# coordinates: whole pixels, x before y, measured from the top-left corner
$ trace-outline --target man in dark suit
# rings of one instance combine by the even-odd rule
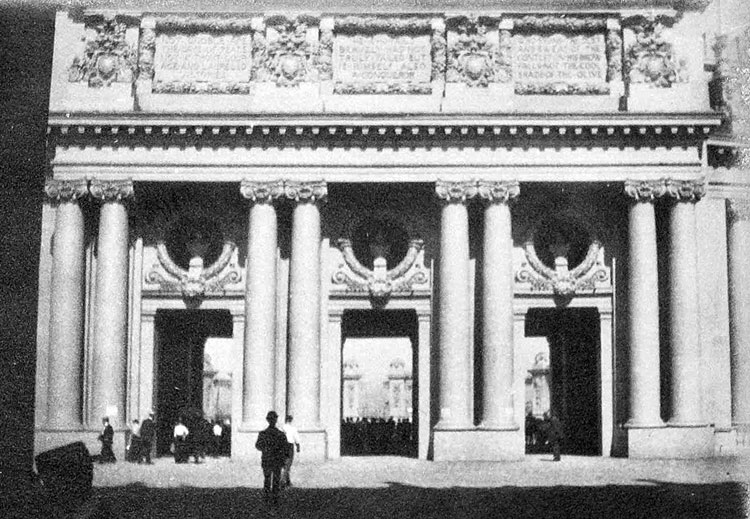
[[[274,411],[269,411],[266,417],[268,424],[268,428],[260,432],[255,447],[262,453],[261,464],[264,477],[264,492],[266,499],[269,499],[274,505],[277,504],[281,481],[280,482],[281,471],[285,461],[287,453],[287,439],[285,433],[275,427],[279,415]]]
[[[154,412],[150,412],[148,417],[142,422],[140,430],[140,449],[138,463],[144,462],[148,464],[152,464],[151,457],[151,452],[155,436]]]
[[[561,448],[560,444],[564,437],[564,432],[562,424],[556,414],[552,413],[549,420],[548,436],[548,440],[552,447],[553,453],[553,461],[561,461]]]
[[[103,426],[103,430],[98,439],[102,444],[100,457],[99,459],[99,463],[113,463],[117,461],[112,448],[113,444],[114,432],[107,416],[102,419]]]

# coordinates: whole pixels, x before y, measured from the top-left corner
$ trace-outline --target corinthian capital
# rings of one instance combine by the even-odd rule
[[[243,197],[254,203],[272,203],[272,201],[284,195],[284,185],[282,181],[262,182],[256,182],[247,180],[243,180],[240,187],[240,191]]]
[[[637,202],[652,202],[656,199],[662,197],[666,192],[665,182],[662,180],[655,181],[649,180],[645,181],[625,180],[624,189],[626,195],[632,198]]]
[[[46,181],[44,189],[47,196],[52,200],[60,202],[74,201],[88,194],[88,184],[86,179],[66,180],[60,180],[50,179]]]
[[[731,221],[750,221],[750,199],[727,199],[727,212]]]
[[[132,180],[104,181],[94,179],[91,181],[90,190],[92,196],[105,202],[116,201],[125,201],[133,198],[134,193]]]
[[[477,194],[478,190],[476,181],[466,181],[454,182],[438,180],[437,179],[435,187],[438,198],[448,203],[464,203],[469,199],[474,198]]]
[[[680,202],[694,202],[699,200],[706,192],[705,179],[693,180],[681,180],[667,179],[665,182],[666,195]]]
[[[310,202],[312,203],[324,201],[327,196],[327,185],[325,181],[306,182],[286,181],[283,186],[284,196],[289,199],[298,202]]]
[[[479,181],[477,184],[478,195],[483,199],[487,200],[491,203],[508,203],[519,196],[520,192],[520,187],[518,181]]]

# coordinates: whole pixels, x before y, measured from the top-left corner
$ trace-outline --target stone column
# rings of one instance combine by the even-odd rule
[[[90,188],[91,195],[101,202],[97,250],[94,319],[92,402],[90,417],[93,426],[104,416],[109,416],[114,427],[125,426],[124,419],[127,355],[128,283],[128,243],[129,237],[127,201],[133,197],[133,181],[104,182],[93,179]]]
[[[750,269],[748,269],[748,258],[750,258],[750,200],[746,199],[728,200],[728,255],[730,330],[732,406],[732,424],[750,430]]]
[[[82,422],[82,407],[81,388],[83,345],[85,269],[84,238],[84,215],[77,199],[88,194],[87,180],[83,179],[71,181],[48,180],[45,186],[46,195],[56,204],[55,227],[52,246],[52,263],[49,340],[47,402],[47,428],[59,430],[68,430],[80,427]]]
[[[669,216],[670,236],[669,268],[670,276],[670,339],[672,375],[671,380],[671,414],[668,425],[677,426],[706,426],[702,415],[701,360],[698,297],[696,223],[695,203],[705,194],[705,187],[702,181],[678,181],[668,180],[665,185],[667,195],[675,200],[671,207]]]
[[[520,194],[519,182],[480,182],[478,188],[479,195],[488,202],[484,211],[483,293],[482,309],[483,313],[483,404],[484,414],[481,427],[491,429],[515,429],[513,389],[514,357],[513,326],[513,244],[509,202]]]
[[[295,418],[295,423],[300,430],[316,430],[320,429],[320,279],[320,260],[321,220],[319,206],[328,194],[325,182],[305,183],[286,182],[284,188],[286,197],[293,200],[296,204],[293,211],[289,293],[289,307],[288,388],[287,409]]]
[[[625,193],[634,199],[629,210],[628,326],[630,366],[630,417],[626,426],[633,428],[663,427],[660,413],[660,382],[659,315],[656,228],[654,205],[655,199],[664,195],[665,190],[664,181],[625,181]]]
[[[442,201],[439,273],[439,389],[440,414],[436,429],[461,429],[473,427],[472,408],[472,375],[470,333],[470,313],[471,295],[469,291],[469,238],[467,200],[474,197],[477,191],[476,182],[449,182],[437,181],[436,194]]]
[[[267,412],[274,408],[276,325],[277,217],[273,201],[283,194],[283,184],[279,182],[262,183],[243,181],[241,185],[241,194],[251,202],[248,219],[248,240],[246,274],[244,346],[242,408],[242,423],[253,429],[261,430],[266,427],[265,417]]]

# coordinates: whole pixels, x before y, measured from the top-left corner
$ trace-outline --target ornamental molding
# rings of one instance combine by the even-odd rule
[[[685,180],[665,179],[665,195],[679,202],[696,202],[702,198],[706,193],[706,183],[705,179],[693,180]]]
[[[288,199],[300,203],[308,202],[311,203],[324,202],[327,197],[327,183],[323,181],[304,182],[290,181],[283,182],[283,196]]]
[[[245,33],[250,32],[253,28],[254,21],[252,17],[224,16],[191,16],[169,15],[167,16],[161,16],[155,19],[155,28],[160,31],[167,32],[173,32],[196,33],[204,32],[221,33]]]
[[[107,181],[103,181],[96,179],[92,179],[90,185],[89,190],[93,198],[99,199],[104,202],[122,202],[134,199],[134,189],[132,180]]]
[[[442,201],[448,203],[465,203],[470,199],[475,197],[478,192],[478,185],[477,181],[449,181],[437,180],[435,185],[436,195]]]
[[[295,86],[303,82],[312,82],[318,79],[317,74],[316,61],[318,49],[317,42],[311,42],[308,36],[308,30],[313,24],[317,25],[318,20],[308,16],[301,16],[297,18],[287,18],[280,15],[266,20],[266,36],[256,34],[254,41],[254,63],[256,67],[255,74],[256,80],[274,82],[277,86],[284,87]]]
[[[65,180],[49,179],[45,181],[44,192],[49,199],[56,202],[72,202],[89,195],[88,183],[87,179]]]
[[[456,38],[448,45],[446,78],[446,82],[457,83],[464,83],[471,87],[485,87],[496,80],[495,67],[497,60],[498,49],[488,36],[489,24],[493,21],[485,18],[467,17],[452,20],[451,30],[456,33]]]
[[[731,222],[744,221],[750,221],[750,199],[727,199],[727,213]]]
[[[674,17],[663,15],[638,15],[623,20],[623,25],[633,31],[635,39],[626,50],[626,63],[627,76],[630,83],[645,84],[657,88],[668,88],[674,84],[687,81],[685,60],[677,60],[669,32],[674,22]]]
[[[136,72],[136,53],[126,40],[127,25],[117,17],[110,17],[93,26],[95,36],[87,38],[84,52],[82,56],[76,56],[68,70],[68,82],[86,82],[90,88],[109,87],[113,82],[124,83],[132,83]]]
[[[501,181],[497,182],[491,181],[480,181],[477,182],[477,193],[479,197],[492,203],[501,203],[508,204],[520,195],[520,184],[516,181]]]
[[[666,185],[664,180],[642,180],[626,180],[624,186],[624,191],[626,195],[632,198],[637,202],[652,202],[659,198],[663,197],[666,193]]]
[[[528,32],[541,33],[570,32],[576,33],[585,32],[603,32],[607,27],[607,21],[605,16],[586,16],[561,14],[559,15],[529,15],[518,17],[510,17],[513,22],[513,30],[519,32]]]
[[[243,180],[240,187],[240,191],[243,197],[254,203],[271,203],[285,194],[283,181],[261,182]]]
[[[351,239],[343,238],[337,241],[338,254],[334,273],[332,277],[333,289],[355,295],[360,295],[366,293],[373,299],[381,303],[386,301],[391,295],[408,295],[418,291],[429,291],[429,272],[424,265],[424,242],[420,239],[410,239],[406,255],[394,268],[387,271],[385,261],[376,261],[373,269],[368,268],[361,264],[355,256]]]
[[[386,33],[392,35],[407,35],[426,34],[431,32],[432,28],[432,20],[428,17],[417,17],[381,16],[374,15],[370,16],[356,16],[334,17],[334,29],[335,33],[350,34],[365,34],[372,35],[380,33]]]
[[[622,81],[622,73],[623,63],[622,59],[623,49],[623,42],[621,34],[622,28],[617,20],[608,20],[605,44],[606,46],[607,72],[607,82]]]
[[[154,61],[156,45],[156,29],[152,26],[142,26],[140,32],[138,48],[138,74],[137,76],[139,80],[152,80],[154,76]]]

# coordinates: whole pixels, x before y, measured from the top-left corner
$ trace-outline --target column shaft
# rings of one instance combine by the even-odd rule
[[[249,217],[248,252],[246,279],[244,347],[243,393],[243,422],[255,424],[259,428],[264,428],[266,413],[274,407],[276,310],[276,284],[277,222],[276,211],[272,203],[254,203],[250,209]]]
[[[701,395],[701,367],[700,358],[696,239],[696,227],[695,204],[691,201],[678,201],[670,208],[670,338],[672,367],[671,390],[672,406],[669,425],[703,425]]]
[[[103,200],[100,212],[99,232],[97,249],[95,311],[93,362],[92,406],[90,418],[94,424],[103,416],[109,416],[113,427],[124,426],[125,396],[127,361],[128,273],[128,212],[123,198],[132,197],[132,184],[96,184],[92,182],[91,191],[94,196]]]
[[[730,337],[731,353],[732,387],[732,421],[734,425],[750,426],[750,270],[747,266],[750,255],[750,201],[745,200],[737,201],[731,200],[729,204],[728,240],[729,256],[728,268],[729,280]]]
[[[83,345],[84,295],[84,273],[85,269],[84,246],[84,217],[79,202],[75,198],[61,201],[57,206],[52,251],[51,307],[50,314],[47,426],[52,429],[64,430],[80,427],[82,421],[81,388]]]
[[[467,428],[473,426],[472,412],[471,357],[470,331],[469,254],[468,215],[465,203],[451,201],[443,205],[441,221],[441,239],[439,269],[440,286],[439,303],[439,318],[440,370],[439,379],[440,401],[440,419],[437,428]]]
[[[628,326],[630,342],[630,416],[628,427],[658,427],[663,425],[660,415],[660,385],[659,318],[657,256],[655,215],[653,202],[645,200],[632,203],[629,212],[629,248],[628,297]]]

